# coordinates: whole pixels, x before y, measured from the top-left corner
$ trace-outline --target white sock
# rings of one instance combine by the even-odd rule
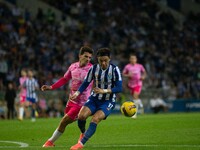
[[[60,137],[63,133],[60,132],[56,129],[53,134],[51,138],[48,139],[53,143]]]
[[[142,99],[138,99],[138,103],[140,108],[143,108],[143,104],[141,100]]]
[[[139,109],[138,111],[140,114],[144,114],[144,110],[142,101],[140,100],[142,99],[138,99]]]
[[[138,99],[132,101],[135,103],[136,107],[136,113],[132,116],[135,116],[136,117],[138,112],[139,104],[139,103]]]
[[[24,108],[22,107],[20,107],[19,110],[19,118],[22,119],[23,119],[24,112]]]

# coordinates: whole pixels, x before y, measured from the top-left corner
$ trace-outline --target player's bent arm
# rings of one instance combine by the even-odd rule
[[[58,88],[66,84],[68,81],[66,78],[63,77],[61,78],[51,86],[52,91],[53,90]]]
[[[122,73],[122,76],[127,77],[128,77],[128,74],[126,73]]]
[[[144,71],[141,76],[141,80],[144,80],[145,79],[147,75],[146,71]]]
[[[96,91],[96,93],[102,94],[113,93],[117,93],[122,92],[122,81],[116,81],[115,83],[115,87],[111,89],[102,89],[98,88],[93,91],[97,90]]]
[[[110,93],[108,94],[112,93],[112,90],[111,89],[103,89],[103,94]]]
[[[81,93],[89,86],[90,82],[87,82],[85,79],[79,88],[78,91]]]
[[[111,89],[112,93],[117,93],[122,92],[122,81],[116,81],[115,84],[115,86]]]
[[[90,82],[88,82],[84,80],[84,81],[79,88],[74,94],[70,96],[70,100],[75,100],[85,89],[89,86]]]

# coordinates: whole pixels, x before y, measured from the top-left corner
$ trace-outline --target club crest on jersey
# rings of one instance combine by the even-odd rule
[[[112,74],[110,73],[108,73],[108,79],[112,79]]]

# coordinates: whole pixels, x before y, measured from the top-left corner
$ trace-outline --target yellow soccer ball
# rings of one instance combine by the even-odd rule
[[[135,102],[129,101],[124,102],[121,106],[121,112],[124,116],[128,117],[132,117],[136,112],[137,111],[136,106],[134,103]]]

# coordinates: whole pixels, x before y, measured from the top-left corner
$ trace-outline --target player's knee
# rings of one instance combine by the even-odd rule
[[[133,99],[137,99],[136,100],[138,99],[138,96],[134,95],[133,94]]]
[[[93,122],[97,124],[102,120],[97,116],[93,116],[91,122]]]
[[[62,118],[61,123],[63,124],[67,124],[65,125],[72,123],[74,121],[67,115],[66,115]]]
[[[79,120],[86,120],[87,118],[87,116],[83,114],[79,114],[78,117]]]

